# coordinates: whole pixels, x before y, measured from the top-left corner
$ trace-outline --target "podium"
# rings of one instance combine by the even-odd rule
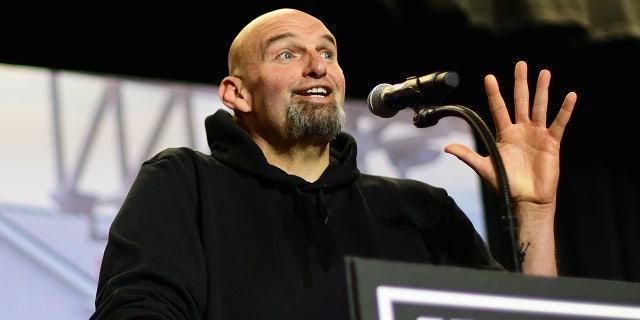
[[[313,287],[304,298],[290,310],[286,319],[325,320],[468,320],[573,319],[640,319],[640,283],[593,279],[565,277],[552,278],[533,276],[504,271],[485,270],[390,261],[356,257],[345,257],[340,265],[328,272],[325,278]]]

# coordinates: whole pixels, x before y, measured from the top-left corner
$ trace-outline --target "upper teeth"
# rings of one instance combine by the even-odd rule
[[[326,89],[325,88],[321,88],[317,87],[316,88],[312,88],[306,91],[309,94],[319,94],[326,95],[327,93]]]

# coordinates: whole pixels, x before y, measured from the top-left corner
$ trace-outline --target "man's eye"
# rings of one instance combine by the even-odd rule
[[[322,52],[321,55],[326,59],[332,59],[334,55],[333,54],[332,52],[326,51],[324,52]]]
[[[290,52],[286,51],[281,53],[280,52],[279,57],[285,59],[289,59],[293,58],[293,54]]]

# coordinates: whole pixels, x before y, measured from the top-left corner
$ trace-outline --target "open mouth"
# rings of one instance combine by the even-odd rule
[[[329,95],[329,91],[326,88],[322,87],[314,87],[306,90],[302,92],[300,92],[300,94],[311,97],[325,97]]]

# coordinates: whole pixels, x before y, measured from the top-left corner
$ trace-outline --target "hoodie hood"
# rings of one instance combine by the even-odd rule
[[[357,167],[357,149],[355,139],[345,132],[341,132],[330,144],[330,163],[318,180],[311,183],[269,164],[257,144],[234,121],[230,113],[224,110],[219,110],[206,118],[205,125],[212,156],[218,161],[266,184],[270,184],[292,197],[296,212],[302,220],[309,240],[316,249],[315,260],[325,270],[345,253],[381,257],[380,237],[375,227],[371,213],[357,181],[362,176]]]
[[[323,174],[317,181],[310,183],[299,177],[291,175],[276,167],[269,164],[261,150],[253,140],[234,122],[230,113],[221,109],[206,118],[205,125],[208,143],[213,157],[224,164],[246,173],[277,184],[295,188],[299,190],[310,191],[321,189],[330,189],[342,186],[355,180],[361,175],[356,165],[357,147],[352,136],[342,131],[330,144],[330,164]]]

